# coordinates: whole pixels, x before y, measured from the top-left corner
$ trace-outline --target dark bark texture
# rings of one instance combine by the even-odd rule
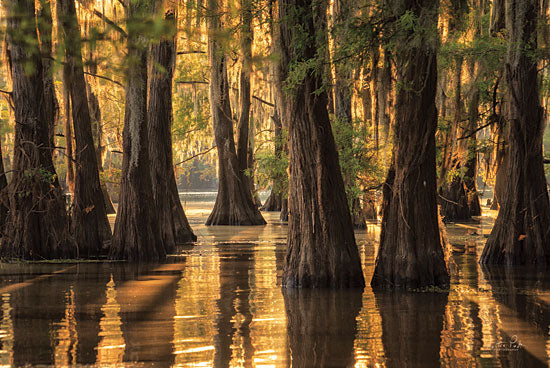
[[[78,249],[70,235],[69,223],[65,208],[65,203],[52,160],[50,141],[51,116],[46,112],[46,94],[44,88],[44,71],[40,54],[35,49],[38,39],[35,23],[26,21],[35,17],[35,0],[12,0],[4,3],[7,16],[6,39],[8,62],[13,87],[12,98],[15,121],[15,133],[13,167],[13,175],[9,187],[9,213],[4,234],[0,244],[0,252],[2,256],[10,258],[33,259],[71,258],[78,256]]]
[[[248,182],[248,178],[243,175],[237,157],[233,132],[233,122],[229,97],[229,84],[227,74],[227,59],[215,38],[221,27],[221,17],[217,1],[209,0],[208,30],[209,28],[208,54],[210,65],[210,102],[214,133],[218,154],[218,168],[219,184],[217,198],[212,212],[207,220],[206,225],[262,225],[266,223],[254,202]]]
[[[86,257],[99,255],[106,248],[105,243],[111,240],[111,229],[107,216],[103,194],[100,183],[97,160],[91,127],[91,118],[87,100],[86,85],[83,69],[80,33],[74,0],[59,0],[58,5],[60,21],[64,35],[66,56],[66,62],[70,69],[69,86],[76,147],[75,154],[76,163],[75,168],[75,183],[72,212],[72,230],[80,249],[80,255]]]
[[[148,135],[152,185],[154,202],[157,208],[160,231],[164,243],[168,251],[172,251],[177,243],[188,243],[196,240],[187,220],[179,199],[173,166],[172,141],[172,83],[176,53],[175,32],[163,37],[158,43],[154,43],[150,49],[148,119]],[[175,31],[176,21],[173,12],[166,12],[165,21]],[[174,190],[177,197],[173,196]]]
[[[437,112],[435,104],[437,82],[436,39],[402,30],[400,45],[396,50],[396,55],[399,83],[407,87],[398,89],[395,112],[395,132],[394,159],[384,187],[384,205],[379,248],[371,286],[376,289],[387,288],[416,288],[430,285],[447,286],[449,279],[440,238],[438,220],[436,188],[435,147],[435,132],[437,124]],[[394,4],[395,16],[400,17],[406,10],[415,14],[430,34],[436,35],[436,15],[437,1],[431,0],[416,1],[408,0],[396,0]],[[411,37],[424,37],[411,44]]]
[[[123,136],[123,163],[119,205],[115,225],[110,254],[110,259],[125,259],[133,261],[146,261],[166,258],[166,251],[160,235],[157,213],[153,198],[150,170],[147,128],[147,60],[147,39],[136,31],[135,22],[142,22],[143,18],[152,15],[151,4],[145,0],[138,0],[129,2],[127,23],[134,32],[128,32],[128,55],[125,114]]]
[[[486,264],[528,265],[546,267],[550,264],[550,205],[543,165],[542,139],[545,122],[539,96],[537,63],[530,55],[537,49],[537,20],[539,13],[538,2],[531,0],[524,1],[514,0],[506,0],[506,29],[510,41],[506,63],[506,77],[508,85],[508,119],[509,152],[507,176],[504,194],[500,199],[501,208],[479,262]]]
[[[288,125],[290,174],[289,185],[289,220],[288,247],[282,283],[286,287],[296,287],[317,288],[322,287],[341,288],[364,287],[364,280],[358,250],[356,244],[336,147],[327,110],[328,97],[323,87],[323,68],[319,66],[312,70],[283,95],[283,119]],[[276,80],[280,83],[289,77],[291,64],[309,62],[324,53],[317,48],[326,44],[326,27],[326,3],[307,0],[297,1],[281,0],[278,9],[279,28],[277,38],[281,55]],[[300,37],[301,42],[295,42],[296,37]]]

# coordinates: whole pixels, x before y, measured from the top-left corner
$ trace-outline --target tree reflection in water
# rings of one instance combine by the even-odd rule
[[[222,245],[219,249],[220,267],[219,279],[220,283],[220,296],[216,303],[218,310],[218,314],[215,321],[217,333],[214,337],[215,352],[214,359],[214,367],[226,367],[233,366],[252,367],[252,358],[254,351],[251,341],[250,328],[252,317],[250,306],[250,293],[251,289],[250,280],[253,267],[254,254],[252,250],[239,253],[224,254]]]
[[[293,367],[346,367],[354,365],[354,342],[357,331],[357,318],[362,305],[362,290],[294,289],[284,288],[283,293],[287,317],[287,329],[290,353]]]
[[[440,367],[440,353],[441,335],[443,324],[443,318],[448,297],[447,293],[415,292],[381,292],[375,294],[376,303],[381,315],[382,325],[382,335],[384,348],[387,359],[387,367],[397,367],[401,368],[412,367]]]

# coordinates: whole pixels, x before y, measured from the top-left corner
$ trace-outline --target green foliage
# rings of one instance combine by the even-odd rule
[[[279,154],[275,154],[272,148],[262,150],[256,153],[255,157],[257,165],[257,169],[255,178],[260,186],[264,188],[270,185],[273,185],[272,190],[277,194],[282,193],[286,196],[288,192],[288,177],[287,170],[289,163],[288,155],[284,149],[282,149],[288,142],[288,131],[283,129],[280,136],[275,139],[274,144],[281,148]]]
[[[377,154],[372,137],[372,133],[362,121],[356,120],[351,123],[345,120],[338,119],[332,115],[332,128],[339,156],[339,161],[344,182],[349,205],[351,210],[353,200],[361,197],[365,189],[376,188],[383,182],[386,168],[383,166],[382,161],[377,159]]]

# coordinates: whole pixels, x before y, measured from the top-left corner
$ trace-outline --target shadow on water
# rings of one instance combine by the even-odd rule
[[[362,290],[326,290],[288,289],[284,288],[283,293],[287,317],[287,330],[292,362],[292,367],[348,367],[354,365],[354,343],[357,331],[357,317],[362,307]]]
[[[444,315],[448,297],[447,293],[396,292],[376,292],[375,296],[376,304],[381,316],[383,346],[387,358],[386,363],[387,367],[440,367],[440,356],[441,334],[443,326]]]

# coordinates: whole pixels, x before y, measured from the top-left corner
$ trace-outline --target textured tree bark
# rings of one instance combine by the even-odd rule
[[[214,36],[221,28],[221,17],[219,13],[218,2],[214,0],[209,0],[208,7],[209,14],[208,21],[209,38],[208,43],[208,54],[210,66],[210,98],[211,114],[213,123],[215,140],[218,152],[218,168],[219,184],[217,198],[212,212],[207,220],[206,225],[262,225],[266,223],[257,207],[255,206],[247,180],[241,171],[236,152],[233,134],[233,123],[229,98],[229,83],[227,77],[227,60]]]
[[[52,149],[51,153],[53,156],[55,144],[54,140],[55,134],[55,126],[57,122],[59,107],[54,87],[53,76],[52,43],[52,33],[53,25],[51,8],[51,4],[50,0],[41,0],[40,3],[41,8],[37,13],[40,47],[40,51],[43,57],[42,61],[44,72],[44,87],[45,113],[50,124],[48,133],[49,145]]]
[[[73,199],[72,222],[72,230],[80,250],[80,255],[86,257],[97,256],[105,249],[104,244],[111,240],[111,229],[107,216],[103,194],[100,183],[96,153],[91,128],[91,118],[87,99],[86,88],[81,51],[81,40],[74,0],[59,0],[58,5],[61,28],[64,35],[66,63],[69,67],[69,87],[76,146],[75,186]]]
[[[505,190],[501,199],[501,208],[479,262],[486,264],[528,265],[546,267],[550,264],[550,204],[543,166],[542,143],[542,135],[544,127],[543,110],[540,104],[538,88],[538,77],[537,64],[531,54],[537,47],[537,33],[538,3],[533,0],[524,1],[514,0],[506,0],[506,28],[510,43],[508,49],[506,64],[506,77],[508,85],[509,158]]]
[[[6,40],[9,69],[13,87],[12,98],[15,121],[15,132],[13,170],[13,176],[8,187],[9,203],[9,213],[4,234],[0,243],[0,254],[8,258],[35,259],[70,258],[78,257],[78,249],[70,234],[69,223],[65,208],[65,202],[52,161],[49,133],[52,122],[45,106],[44,73],[41,56],[34,48],[38,41],[36,23],[26,21],[35,17],[35,0],[12,0],[4,2],[6,14]]]
[[[147,128],[147,48],[148,40],[135,29],[136,22],[141,22],[143,18],[151,16],[152,10],[150,2],[143,0],[129,2],[127,23],[132,31],[128,33],[127,41],[128,47],[126,97],[126,103],[123,136],[123,161],[121,187],[119,204],[110,253],[110,259],[126,259],[132,261],[146,261],[166,258],[166,251],[159,230],[157,213],[153,200],[150,170]]]
[[[422,36],[403,30],[396,54],[398,77],[398,84],[408,87],[399,89],[397,95],[395,113],[395,128],[394,159],[384,187],[384,205],[379,248],[371,285],[374,289],[395,288],[409,289],[433,285],[443,287],[448,286],[449,278],[441,245],[437,210],[435,154],[435,132],[437,125],[437,113],[435,103],[437,81],[436,40],[427,37],[425,32]],[[405,11],[412,12],[430,34],[436,35],[436,19],[437,1],[433,0],[414,1],[410,0],[395,0],[396,17],[400,17]],[[424,37],[414,43],[420,46],[411,45],[409,37]]]
[[[153,197],[157,210],[161,236],[168,252],[173,251],[176,243],[188,243],[196,240],[187,220],[179,199],[173,166],[172,141],[172,84],[176,55],[176,20],[173,12],[167,11],[164,20],[174,32],[165,36],[157,43],[151,44],[150,53],[149,84],[148,121],[148,135]],[[162,6],[157,12],[162,12]]]
[[[327,109],[328,98],[322,87],[324,69],[320,66],[312,69],[283,96],[283,120],[288,124],[290,173],[289,190],[289,222],[288,247],[282,283],[286,287],[296,287],[317,288],[321,287],[340,288],[363,287],[364,283],[360,260],[356,244],[336,148]],[[296,1],[282,0],[279,4],[279,26],[277,39],[280,44],[280,63],[277,69],[278,81],[287,81],[291,64],[312,62],[316,58],[320,47],[326,46],[326,23],[326,3],[307,0]],[[298,45],[294,42],[296,36],[306,41]]]
[[[357,318],[362,306],[362,293],[357,290],[301,290],[285,289],[283,293],[287,318],[287,331],[291,356],[292,367],[351,367],[355,363],[354,350],[354,342],[357,331]]]

